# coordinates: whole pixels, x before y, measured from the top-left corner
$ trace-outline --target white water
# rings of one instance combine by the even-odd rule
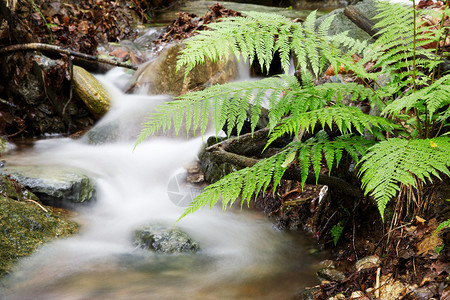
[[[177,174],[182,166],[194,160],[202,144],[201,138],[190,140],[159,137],[152,138],[140,145],[133,152],[134,139],[124,138],[136,133],[142,117],[156,104],[166,100],[163,96],[124,95],[110,83],[122,79],[123,75],[115,71],[102,79],[108,84],[114,96],[113,108],[98,125],[121,119],[123,138],[116,143],[93,146],[75,140],[60,138],[38,141],[31,150],[6,157],[9,164],[29,164],[42,166],[59,165],[79,168],[97,180],[98,199],[95,205],[80,211],[77,219],[83,226],[79,235],[51,243],[29,258],[22,261],[10,277],[4,280],[0,298],[10,300],[93,299],[288,299],[307,285],[315,283],[312,268],[315,259],[307,254],[307,247],[291,236],[273,229],[270,221],[256,213],[236,211],[224,212],[220,209],[207,209],[188,216],[176,224],[200,244],[201,250],[195,254],[169,255],[146,254],[133,248],[131,241],[132,232],[142,224],[159,222],[172,226],[184,210],[171,202],[167,193],[167,185],[171,177]]]

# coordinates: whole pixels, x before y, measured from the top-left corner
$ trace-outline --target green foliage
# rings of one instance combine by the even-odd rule
[[[258,123],[264,102],[269,110],[269,144],[287,133],[295,139],[277,154],[262,160],[253,166],[230,174],[208,187],[191,204],[182,217],[207,205],[214,206],[221,198],[224,209],[240,198],[241,206],[270,185],[277,186],[287,168],[293,165],[300,169],[302,185],[311,172],[318,178],[321,164],[326,163],[330,172],[338,165],[343,155],[348,155],[358,164],[363,190],[376,200],[382,219],[387,202],[396,196],[400,183],[415,188],[417,180],[427,182],[449,175],[450,156],[450,138],[447,127],[450,114],[450,75],[440,76],[438,67],[441,61],[437,49],[425,49],[419,47],[446,38],[444,30],[432,29],[422,22],[413,22],[418,12],[411,7],[381,1],[378,5],[380,36],[373,45],[357,41],[343,33],[333,36],[326,35],[333,22],[332,18],[325,19],[316,29],[316,16],[314,12],[308,16],[303,24],[294,22],[278,15],[248,12],[245,17],[233,17],[209,25],[210,29],[188,40],[177,64],[178,69],[184,68],[186,74],[197,65],[207,60],[229,59],[233,57],[259,63],[260,67],[268,70],[275,54],[280,56],[282,68],[287,74],[291,55],[295,55],[297,67],[301,72],[301,84],[295,76],[283,75],[251,82],[237,82],[215,86],[179,97],[175,101],[159,107],[144,125],[136,144],[155,132],[173,127],[178,133],[184,120],[187,134],[192,130],[205,132],[210,115],[217,134],[226,124],[228,137],[234,127],[240,133],[245,120],[250,119],[252,132]],[[314,78],[318,77],[327,63],[331,63],[336,71],[341,64],[356,74],[364,84],[328,83],[316,86]],[[366,100],[383,111],[380,117],[363,114],[357,107],[343,105],[344,101]],[[379,86],[376,81],[382,75],[390,79],[387,85]],[[350,56],[357,52],[364,57],[356,64]],[[312,133],[322,130],[311,138],[304,141],[304,132]],[[371,72],[365,70],[367,62],[374,62],[375,66]],[[367,140],[362,136],[370,132],[375,140]],[[368,85],[370,79],[375,81],[376,91]],[[324,131],[336,133],[330,138]],[[348,51],[337,50],[344,45]],[[444,10],[440,18],[447,14],[448,10]]]
[[[447,220],[442,222],[441,222],[437,228],[436,229],[434,234],[435,234],[441,230],[445,228],[450,228],[450,219]]]
[[[238,60],[242,57],[251,63],[256,59],[263,70],[263,66],[268,70],[276,51],[280,56],[282,68],[286,73],[289,69],[290,56],[292,52],[297,56],[299,68],[306,72],[309,66],[317,77],[323,66],[323,61],[331,61],[336,67],[342,62],[348,62],[350,58],[336,48],[341,44],[347,45],[352,53],[359,53],[367,46],[367,42],[360,42],[342,35],[337,38],[325,35],[332,24],[333,17],[324,20],[319,27],[315,29],[316,13],[315,11],[308,16],[303,24],[292,21],[282,16],[273,14],[253,12],[245,12],[246,17],[238,17],[226,18],[221,22],[209,24],[210,31],[203,31],[198,35],[186,42],[186,49],[182,53],[177,63],[177,70],[184,66],[186,74],[198,64],[204,63],[206,59],[213,61],[220,59],[228,60],[231,52]]]
[[[395,196],[399,188],[399,183],[416,187],[415,176],[422,181],[432,181],[432,175],[440,178],[439,171],[448,176],[450,173],[448,167],[450,159],[450,138],[442,137],[431,139],[416,139],[410,140],[397,138],[391,139],[378,143],[369,149],[369,153],[361,160],[362,165],[360,170],[362,185],[365,189],[366,195],[370,190],[372,195],[377,201],[382,218],[384,218],[384,209],[388,201]]]
[[[334,225],[330,231],[331,235],[332,235],[333,239],[334,246],[336,246],[338,241],[340,238],[342,234],[344,228],[339,222],[338,224]]]

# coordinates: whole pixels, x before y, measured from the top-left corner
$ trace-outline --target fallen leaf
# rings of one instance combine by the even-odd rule
[[[439,246],[443,244],[442,238],[437,235],[429,234],[431,235],[426,236],[421,242],[417,244],[418,255],[423,255],[423,256],[427,255],[431,251],[435,252],[437,250],[434,248]]]
[[[426,221],[426,220],[418,216],[415,217],[417,222],[420,223],[424,224]]]

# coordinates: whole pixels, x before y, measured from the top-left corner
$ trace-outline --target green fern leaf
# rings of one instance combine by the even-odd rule
[[[423,181],[430,180],[432,174],[440,179],[440,172],[446,175],[450,175],[449,169],[450,161],[450,138],[446,137],[439,137],[441,138],[418,140],[409,140],[396,138],[381,142],[375,145],[369,149],[369,153],[364,156],[360,162],[361,166],[359,173],[361,177],[362,185],[367,195],[370,192],[377,202],[382,219],[384,220],[384,210],[389,200],[393,198],[399,189],[399,184],[401,183],[415,187],[414,175]],[[431,142],[437,145],[436,147],[431,147]]]

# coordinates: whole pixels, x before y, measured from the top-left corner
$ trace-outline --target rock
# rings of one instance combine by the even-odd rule
[[[365,296],[363,292],[361,291],[356,291],[352,292],[352,293],[350,297],[350,299],[356,299],[365,300],[369,300],[369,298]]]
[[[381,276],[380,283],[380,290],[379,288],[380,294],[380,300],[387,300],[398,299],[401,294],[402,296],[402,294],[406,287],[406,285],[399,281],[392,278],[392,274],[387,274],[389,275],[385,275]]]
[[[79,226],[74,222],[62,219],[56,214],[50,211],[45,211],[35,203],[31,202],[21,202],[0,195],[0,233],[0,272],[0,276],[5,275],[19,258],[29,255],[44,243],[52,239],[65,237],[77,232]]]
[[[304,20],[309,14],[312,10],[295,10],[271,6],[267,6],[247,3],[227,2],[220,1],[220,4],[227,9],[231,9],[239,12],[252,11],[260,12],[273,13],[279,14],[292,19],[296,19],[299,18]],[[215,4],[217,2],[207,1],[184,1],[181,7],[177,8],[177,11],[181,11],[198,15],[198,16],[202,16],[208,11],[209,7]],[[155,17],[154,21],[158,23],[167,23],[171,22],[176,18],[176,14],[172,11],[167,11],[167,12],[160,14]],[[324,12],[318,11],[318,15],[326,14]],[[259,0],[257,4],[261,3]]]
[[[0,169],[0,174],[9,176],[24,186],[37,196],[45,205],[49,205],[57,207],[72,207],[76,204],[92,201],[95,197],[95,189],[93,181],[87,176],[76,169],[70,168],[55,167],[49,166],[45,167],[39,166],[8,166]]]
[[[313,287],[309,287],[305,288],[303,292],[301,294],[301,299],[308,300],[314,300],[318,298],[316,296],[320,294],[321,289],[320,286],[315,286]]]
[[[317,274],[320,280],[338,281],[342,281],[346,279],[346,277],[342,271],[337,270],[333,268],[322,268],[317,271]]]
[[[0,155],[2,154],[6,154],[8,152],[15,147],[14,146],[14,145],[9,143],[5,138],[1,137],[0,138]],[[2,167],[1,165],[0,167]]]
[[[73,66],[73,84],[74,94],[85,103],[86,106],[89,111],[94,117],[99,118],[103,116],[109,109],[110,105],[110,96],[106,90],[100,82],[92,75],[84,69],[78,66]]]
[[[163,225],[150,225],[136,231],[134,235],[134,245],[139,248],[151,250],[161,253],[168,254],[172,253],[193,252],[197,251],[199,247],[198,243],[194,241],[185,233],[178,228],[162,226]]]
[[[350,20],[344,13],[344,8],[340,8],[342,9],[337,9],[328,14],[317,19],[316,25],[318,25],[326,18],[332,15],[334,16],[333,22],[328,32],[329,36],[338,34],[348,30],[348,36],[361,41],[371,41],[371,36],[361,29]],[[365,0],[354,5],[361,13],[370,19],[377,15],[377,10],[376,1],[372,0]]]
[[[380,260],[378,256],[374,255],[372,256],[368,256],[363,258],[359,260],[355,263],[355,267],[357,271],[362,271],[360,270],[377,267],[380,265]]]
[[[226,62],[222,60],[214,62],[208,61],[203,64],[196,66],[185,79],[184,74],[184,69],[176,70],[176,65],[178,54],[185,48],[184,44],[176,44],[162,51],[157,58],[151,61],[139,68],[135,75],[136,86],[149,86],[148,94],[169,94],[173,96],[178,96],[186,93],[189,91],[203,89],[209,86],[217,84],[222,84],[235,79],[238,73],[236,61],[232,58]]]
[[[325,260],[324,260],[319,263],[319,267],[324,268],[335,268],[335,262],[333,260],[327,259]]]
[[[14,200],[20,201],[31,200],[35,201],[39,201],[38,197],[15,180],[11,179],[7,176],[0,176],[0,192],[1,194],[10,198]]]
[[[343,293],[339,293],[337,294],[332,297],[328,298],[328,300],[339,300],[346,299],[345,295],[341,294]]]
[[[108,122],[108,123],[97,125],[92,128],[85,133],[81,139],[85,143],[96,145],[114,142],[117,141],[120,136],[120,124],[117,122]]]

